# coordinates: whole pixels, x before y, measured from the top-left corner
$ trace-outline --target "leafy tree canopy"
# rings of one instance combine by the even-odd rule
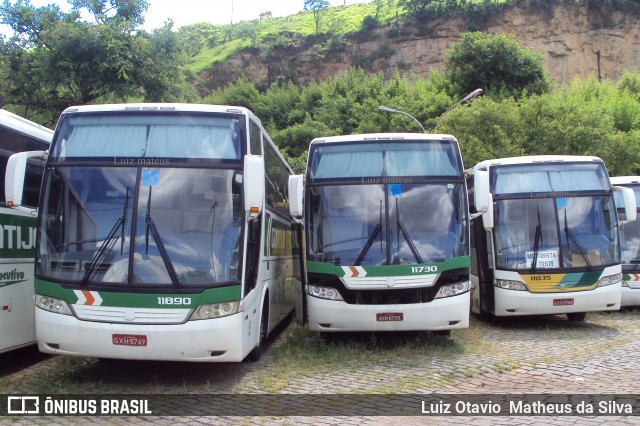
[[[474,32],[463,34],[459,41],[452,46],[448,53],[447,71],[453,84],[459,87],[459,93],[467,93],[479,87],[500,97],[518,96],[524,92],[530,94],[540,94],[549,90],[550,84],[549,79],[544,71],[542,58],[541,54],[520,46],[515,37],[508,35],[494,35]]]
[[[135,31],[148,4],[142,0],[70,0],[73,10],[64,14],[57,5],[33,7],[28,0],[19,0],[15,3],[5,0],[0,7],[0,19],[12,28],[15,35],[3,43],[2,51],[5,67],[0,69],[4,74],[0,80],[4,103],[13,105],[24,111],[26,115],[42,112],[49,114],[48,121],[53,123],[62,109],[74,104],[84,104],[100,100],[118,100],[133,99],[154,101],[176,99],[187,95],[178,93],[183,87],[184,76],[179,67],[183,64],[176,34],[171,28],[171,23],[151,34]],[[87,8],[94,16],[95,22],[82,21],[79,8]]]

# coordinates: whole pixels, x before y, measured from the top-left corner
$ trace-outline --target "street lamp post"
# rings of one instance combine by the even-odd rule
[[[423,133],[426,133],[426,131],[422,124],[413,116],[403,111],[402,111],[382,105],[377,108],[382,111],[394,113],[399,113],[407,116],[413,119],[420,127]]]
[[[483,89],[479,88],[471,92],[466,96],[454,104],[443,113],[438,120],[433,130],[435,134],[435,132],[445,115],[459,105],[464,103],[482,94],[483,93]]]

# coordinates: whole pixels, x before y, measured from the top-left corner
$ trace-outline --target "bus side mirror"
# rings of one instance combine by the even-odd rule
[[[474,184],[473,188],[474,196],[474,203],[478,214],[482,214],[484,228],[488,230],[493,228],[494,224],[493,211],[493,198],[490,189],[489,172],[485,170],[474,170]]]
[[[22,205],[24,190],[24,186],[26,173],[27,163],[30,158],[42,158],[44,162],[47,151],[29,151],[14,154],[9,157],[6,168],[5,179],[5,197],[7,206],[12,207],[19,207]]]
[[[255,155],[246,155],[244,158],[244,203],[245,211],[248,215],[249,221],[259,216],[263,209],[264,198],[265,194],[265,171],[263,157]]]
[[[299,219],[303,216],[304,182],[304,175],[289,175],[288,187],[289,207],[290,213],[292,216]]]
[[[625,220],[619,222],[623,224],[635,221],[637,217],[636,200],[635,194],[632,188],[625,187],[613,186],[614,191],[621,191],[624,204],[625,216]]]

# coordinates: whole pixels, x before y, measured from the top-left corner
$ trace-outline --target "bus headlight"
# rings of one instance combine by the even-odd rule
[[[464,281],[442,286],[438,291],[435,297],[435,299],[455,296],[469,291],[471,286],[470,281]]]
[[[307,285],[308,292],[311,296],[323,299],[343,301],[343,299],[339,292],[336,289],[332,288],[313,285]]]
[[[500,288],[510,290],[527,291],[527,288],[524,283],[520,281],[510,280],[494,279],[494,286]]]
[[[597,287],[602,287],[618,283],[622,280],[622,276],[621,272],[616,274],[600,278],[597,283]]]
[[[66,315],[72,315],[71,311],[68,304],[63,300],[47,296],[35,294],[35,302],[36,306],[44,310],[55,313]]]
[[[205,304],[200,306],[196,308],[188,320],[202,320],[219,318],[235,314],[239,311],[239,301],[235,301],[233,302],[228,302],[212,304]]]

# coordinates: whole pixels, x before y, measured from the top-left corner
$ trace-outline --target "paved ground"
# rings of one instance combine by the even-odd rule
[[[506,394],[538,395],[539,404],[563,403],[556,394],[627,394],[640,395],[640,311],[589,315],[585,323],[571,323],[560,317],[525,319],[487,323],[472,321],[470,329],[453,333],[451,338],[435,341],[433,349],[420,346],[414,351],[403,349],[387,335],[369,352],[365,350],[358,356],[344,355],[344,361],[327,360],[333,368],[309,368],[301,370],[294,357],[272,358],[277,348],[286,344],[296,326],[292,325],[273,339],[265,357],[257,364],[211,364],[120,362],[107,363],[88,358],[41,357],[24,369],[8,368],[0,370],[0,394],[80,392],[87,394],[188,394],[189,398],[169,396],[168,404],[182,413],[195,414],[183,417],[15,417],[0,419],[0,424],[155,424],[364,424],[461,424],[482,425],[505,424],[640,424],[640,416],[446,416],[422,415],[420,406],[402,399],[406,395],[428,398],[432,394],[452,394],[448,402],[465,401],[477,394],[481,403],[496,402]],[[264,403],[260,398],[266,394],[277,393],[295,415],[297,409],[308,412],[318,405],[325,415],[327,398],[337,395],[336,406],[346,410],[361,403],[369,404],[373,410],[397,403],[397,415],[415,410],[416,415],[401,417],[359,415],[355,416],[307,416],[213,417],[202,406],[224,409],[237,404]],[[346,344],[343,338],[330,342],[326,346]],[[11,358],[0,356],[0,363],[6,365]],[[633,403],[633,410],[640,411],[640,404]],[[295,374],[287,374],[287,362]],[[575,412],[577,400],[570,405]]]

